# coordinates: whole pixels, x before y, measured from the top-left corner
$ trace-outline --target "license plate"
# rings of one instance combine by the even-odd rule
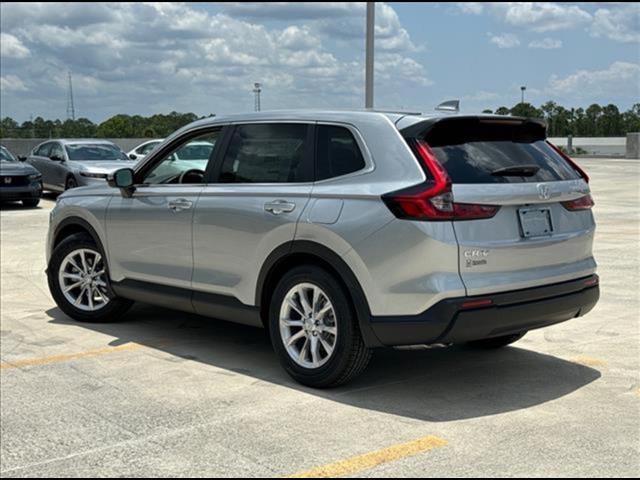
[[[553,233],[553,228],[551,218],[551,211],[547,208],[528,208],[518,210],[523,237],[534,237],[550,235]]]

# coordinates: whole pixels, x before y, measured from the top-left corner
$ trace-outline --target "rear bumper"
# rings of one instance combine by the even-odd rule
[[[475,297],[462,297],[443,300],[419,315],[395,317],[372,317],[370,326],[382,345],[389,346],[442,343],[459,343],[521,332],[544,327],[584,315],[594,307],[599,298],[599,280],[597,274],[579,279],[546,286]]]

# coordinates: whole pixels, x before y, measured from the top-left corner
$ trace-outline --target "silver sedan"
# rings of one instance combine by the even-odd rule
[[[43,186],[45,190],[56,191],[62,191],[81,186],[91,185],[97,182],[104,182],[108,174],[120,168],[133,166],[135,162],[129,159],[121,149],[110,141],[93,139],[75,140],[60,140],[50,140],[35,147],[27,158],[27,162],[37,169],[42,175]]]

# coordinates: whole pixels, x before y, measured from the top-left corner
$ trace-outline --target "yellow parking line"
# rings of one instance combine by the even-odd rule
[[[44,365],[63,362],[76,359],[103,355],[123,351],[128,351],[137,350],[143,347],[143,345],[132,343],[122,345],[113,347],[108,347],[70,354],[63,354],[37,358],[26,359],[0,363],[0,369],[10,369]]]
[[[287,478],[317,478],[336,477],[348,475],[394,461],[447,445],[447,441],[434,436],[427,436],[416,440],[392,446],[376,451],[357,456],[323,466],[318,467],[291,475]]]
[[[603,360],[587,356],[578,356],[570,359],[572,362],[580,364],[586,366],[593,367],[604,366],[608,363]]]

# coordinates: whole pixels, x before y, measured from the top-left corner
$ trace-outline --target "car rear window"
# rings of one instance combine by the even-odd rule
[[[466,119],[460,120],[441,121],[424,135],[424,139],[430,146],[439,161],[447,171],[453,183],[513,183],[558,181],[578,179],[579,175],[545,140],[544,127],[534,123],[524,121]],[[518,175],[518,168],[529,168],[529,173],[525,175]]]

